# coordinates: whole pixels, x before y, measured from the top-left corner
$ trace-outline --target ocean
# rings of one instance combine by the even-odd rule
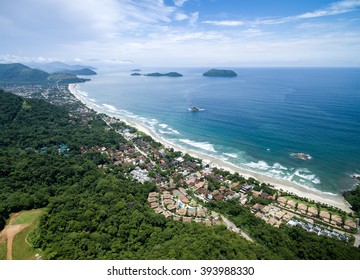
[[[330,193],[338,194],[353,187],[357,182],[350,176],[355,173],[360,173],[360,69],[356,68],[231,68],[239,75],[235,78],[211,78],[201,76],[208,68],[174,68],[170,69],[148,68],[142,69],[142,73],[177,71],[185,76],[177,78],[160,77],[130,76],[132,70],[113,72],[99,72],[97,76],[91,76],[92,81],[80,85],[79,91],[90,101],[96,104],[111,115],[117,115],[139,123],[173,144],[218,158],[228,163],[278,179],[283,179],[310,188]],[[312,155],[310,160],[302,160],[291,155],[293,153],[304,153]],[[188,109],[193,106],[197,106],[205,110],[193,112]]]

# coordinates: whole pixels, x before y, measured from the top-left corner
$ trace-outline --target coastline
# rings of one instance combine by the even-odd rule
[[[221,160],[205,154],[180,147],[170,143],[149,129],[131,120],[125,119],[121,116],[115,114],[111,114],[107,111],[102,111],[100,107],[92,103],[77,91],[77,84],[69,84],[68,88],[70,92],[74,96],[87,107],[94,110],[99,113],[103,113],[120,119],[125,122],[125,123],[150,136],[155,140],[161,143],[166,147],[186,153],[194,157],[202,159],[204,163],[208,164],[212,167],[222,168],[231,172],[237,172],[246,178],[252,177],[262,182],[271,184],[277,189],[284,191],[284,192],[296,194],[297,196],[306,198],[325,204],[336,207],[346,212],[351,213],[352,211],[349,204],[342,195],[331,194],[311,189],[305,187],[285,180],[277,179],[238,167],[222,161]]]

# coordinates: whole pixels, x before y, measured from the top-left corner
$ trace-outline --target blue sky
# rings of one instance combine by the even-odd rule
[[[199,66],[360,66],[360,0],[340,0],[336,1],[310,0],[161,0],[1,0],[0,5],[0,62],[47,62],[56,60],[97,65],[111,65],[116,67],[133,65],[146,66],[172,66],[176,67]]]

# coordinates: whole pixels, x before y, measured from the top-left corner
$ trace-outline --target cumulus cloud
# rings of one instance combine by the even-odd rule
[[[174,0],[174,4],[178,7],[182,7],[187,0]]]

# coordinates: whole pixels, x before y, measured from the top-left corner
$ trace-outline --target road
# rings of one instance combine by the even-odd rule
[[[224,222],[228,228],[229,229],[245,238],[245,239],[249,241],[254,242],[254,240],[248,235],[239,228],[232,222],[222,215],[221,216],[221,217]]]

